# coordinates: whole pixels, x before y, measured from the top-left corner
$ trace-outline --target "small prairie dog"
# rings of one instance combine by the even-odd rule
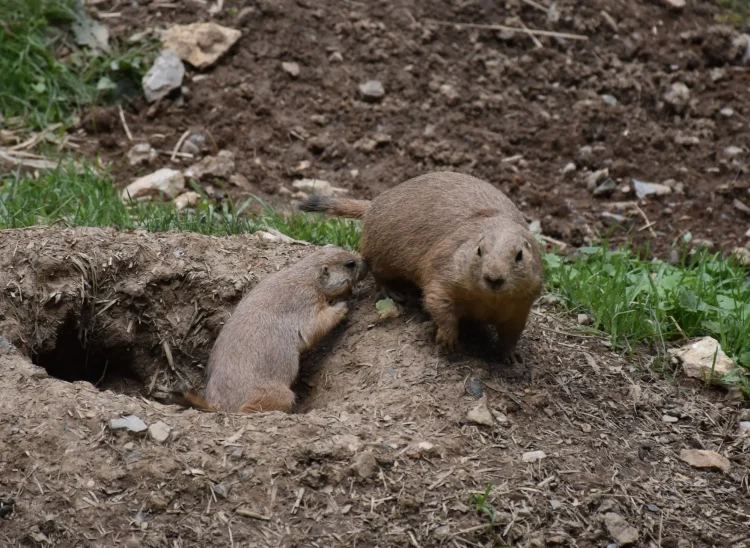
[[[458,338],[458,325],[461,318],[466,317],[492,324],[496,328],[504,358],[510,358],[525,326],[533,303],[542,292],[544,279],[541,249],[521,213],[508,197],[488,183],[467,175],[450,172],[435,172],[416,177],[387,190],[371,201],[313,196],[299,204],[300,210],[362,219],[361,252],[379,286],[388,292],[388,285],[401,279],[414,283],[422,290],[424,304],[437,326],[436,341],[449,350],[455,349]]]
[[[238,412],[291,411],[295,402],[295,394],[290,388],[298,374],[300,355],[317,345],[348,313],[348,304],[343,301],[331,305],[331,301],[351,294],[353,285],[367,275],[367,266],[359,255],[334,246],[327,246],[263,280],[244,297],[219,333],[208,362],[205,398],[192,391],[184,392],[179,399],[180,404],[208,411]]]

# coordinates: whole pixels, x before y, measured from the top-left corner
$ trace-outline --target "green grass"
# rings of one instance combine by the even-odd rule
[[[257,198],[251,198],[238,207],[229,201],[218,206],[206,198],[199,187],[193,185],[194,190],[203,194],[204,200],[191,212],[177,212],[171,204],[157,201],[122,203],[109,174],[97,172],[91,165],[84,164],[79,175],[72,164],[65,164],[52,171],[47,172],[38,178],[10,174],[0,178],[0,229],[19,228],[57,223],[67,226],[113,226],[119,229],[142,229],[153,232],[179,230],[212,235],[228,235],[254,232],[268,228],[273,228],[293,238],[321,245],[331,243],[350,249],[358,249],[360,235],[359,222],[300,214],[284,216],[273,211]],[[254,200],[262,206],[259,214],[251,215],[247,213]]]
[[[682,339],[710,335],[719,341],[723,350],[743,367],[750,368],[750,279],[747,272],[733,259],[723,259],[720,253],[712,254],[702,250],[692,259],[684,261],[680,267],[661,262],[644,260],[626,250],[610,251],[603,245],[581,249],[581,256],[575,260],[568,260],[554,254],[546,254],[544,259],[549,290],[561,297],[571,311],[587,313],[593,320],[593,328],[608,333],[614,349],[631,351],[639,344],[647,344],[663,359],[666,355],[666,344]],[[732,384],[738,384],[750,394],[750,380],[747,376],[724,379]]]
[[[155,52],[154,45],[148,43],[122,51],[113,43],[112,51],[106,55],[78,48],[70,37],[69,26],[75,19],[75,0],[1,0],[0,5],[0,112],[4,118],[21,117],[31,129],[41,129],[55,123],[69,123],[81,107],[95,103],[119,100],[140,92],[140,79],[147,69]]]

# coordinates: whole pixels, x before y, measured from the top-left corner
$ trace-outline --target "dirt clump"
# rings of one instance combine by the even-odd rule
[[[378,324],[374,284],[366,281],[353,297],[350,316],[303,361],[297,413],[209,414],[159,403],[154,398],[184,377],[200,384],[213,339],[242,294],[274,271],[314,251],[313,247],[266,243],[251,236],[216,238],[186,234],[125,234],[107,230],[49,228],[0,232],[0,412],[3,416],[0,449],[0,500],[4,519],[0,539],[9,544],[168,546],[217,544],[295,546],[300,544],[410,546],[510,544],[600,546],[613,541],[606,516],[615,513],[641,543],[731,545],[747,535],[744,515],[750,441],[737,433],[738,408],[721,393],[689,379],[672,382],[644,367],[634,368],[610,351],[606,341],[572,334],[575,327],[558,320],[553,310],[537,305],[519,345],[525,362],[502,367],[469,337],[449,360],[432,341],[433,324],[421,310],[406,308],[401,316]],[[51,362],[32,364],[44,352],[55,352],[60,345],[69,368],[99,349],[99,369],[60,381]],[[729,473],[693,468],[679,459],[683,449],[714,450],[732,462]],[[113,349],[125,350],[134,385],[121,382],[109,369]],[[111,420],[137,416],[149,429],[113,428]],[[480,403],[492,416],[479,424],[466,418]],[[524,463],[524,454],[543,451],[545,458]],[[75,344],[83,348],[80,356],[69,352]],[[665,413],[678,420],[663,422]]]

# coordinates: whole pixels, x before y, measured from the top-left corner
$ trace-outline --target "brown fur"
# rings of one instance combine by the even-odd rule
[[[219,334],[208,362],[205,398],[188,389],[177,398],[182,405],[208,411],[241,412],[281,411],[291,413],[296,396],[290,387],[298,375],[300,354],[312,349],[347,315],[348,307],[344,301],[331,305],[329,301],[349,295],[354,284],[362,279],[368,270],[361,256],[333,246],[327,246],[296,263],[263,280],[244,297]]]
[[[451,172],[436,172],[413,178],[382,193],[371,202],[328,198],[311,198],[299,206],[304,211],[322,211],[334,214],[353,212],[363,219],[361,251],[379,285],[386,286],[402,279],[415,283],[422,289],[425,307],[437,324],[437,342],[452,350],[457,344],[459,319],[467,317],[487,322],[495,326],[505,355],[510,357],[526,324],[532,304],[541,293],[544,281],[541,248],[531,233],[523,216],[510,199],[490,184],[470,176]]]

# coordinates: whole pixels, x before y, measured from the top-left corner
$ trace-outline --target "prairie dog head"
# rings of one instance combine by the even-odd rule
[[[319,259],[318,282],[322,293],[331,299],[351,293],[353,285],[364,278],[368,270],[365,262],[360,255],[345,250],[339,247],[327,245],[319,253]]]
[[[532,234],[521,227],[516,228],[505,225],[501,228],[487,227],[474,242],[470,264],[474,283],[485,292],[497,295],[506,294],[533,294],[541,290],[543,279],[543,266],[540,259],[540,249]]]

